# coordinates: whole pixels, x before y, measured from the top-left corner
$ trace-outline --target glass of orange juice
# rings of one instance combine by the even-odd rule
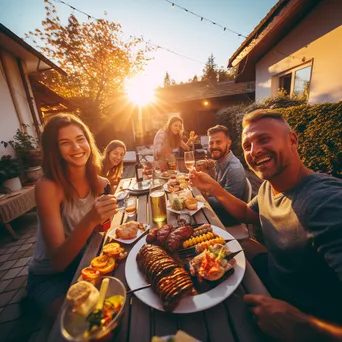
[[[135,215],[136,213],[136,198],[134,197],[128,197],[126,200],[125,209],[126,215],[129,217],[131,217]]]

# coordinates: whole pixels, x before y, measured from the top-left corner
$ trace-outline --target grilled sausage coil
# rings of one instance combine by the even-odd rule
[[[144,275],[147,281],[151,284],[153,289],[159,296],[165,311],[169,311],[172,312],[178,304],[182,297],[191,294],[193,287],[192,281],[188,273],[175,262],[163,249],[158,246],[149,244],[145,244],[139,251],[136,257],[136,259],[139,269]]]

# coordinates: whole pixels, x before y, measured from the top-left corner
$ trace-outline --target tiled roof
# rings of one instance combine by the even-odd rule
[[[218,82],[202,81],[198,81],[200,82],[195,82],[172,86],[164,88],[159,89],[157,96],[161,98],[169,101],[175,103],[206,99],[218,98],[235,95],[242,94],[253,93],[255,89],[255,82],[234,83],[234,81]]]

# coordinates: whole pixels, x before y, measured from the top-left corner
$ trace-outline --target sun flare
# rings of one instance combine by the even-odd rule
[[[126,82],[126,93],[130,101],[136,105],[140,106],[144,106],[148,104],[153,102],[155,93],[154,95],[155,87],[151,83],[146,76],[138,76],[138,77],[131,79]]]

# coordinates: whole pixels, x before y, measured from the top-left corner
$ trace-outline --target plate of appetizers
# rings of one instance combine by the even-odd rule
[[[143,234],[148,230],[150,229],[150,225],[141,223],[134,221],[129,221],[117,227],[110,228],[107,233],[107,235],[111,238],[124,244],[130,244],[136,241]]]
[[[168,170],[161,172],[160,176],[159,177],[159,178],[167,180],[171,177],[169,176],[177,176],[179,172],[176,170]]]
[[[189,226],[175,228],[170,225],[166,225],[156,231],[153,227],[147,235],[137,242],[128,255],[125,272],[127,282],[130,288],[138,288],[150,283],[152,287],[134,293],[140,300],[151,307],[161,311],[171,311],[175,313],[191,313],[205,310],[216,305],[224,300],[232,294],[241,282],[245,271],[246,263],[244,254],[240,245],[231,234],[218,227],[207,224],[211,230],[203,234],[203,229],[198,227],[200,236]],[[185,261],[178,258],[184,250],[196,253],[190,258]],[[209,271],[204,267],[205,274],[201,271],[204,265],[211,265]],[[176,283],[167,285],[171,278]],[[227,261],[230,254],[233,257]]]

